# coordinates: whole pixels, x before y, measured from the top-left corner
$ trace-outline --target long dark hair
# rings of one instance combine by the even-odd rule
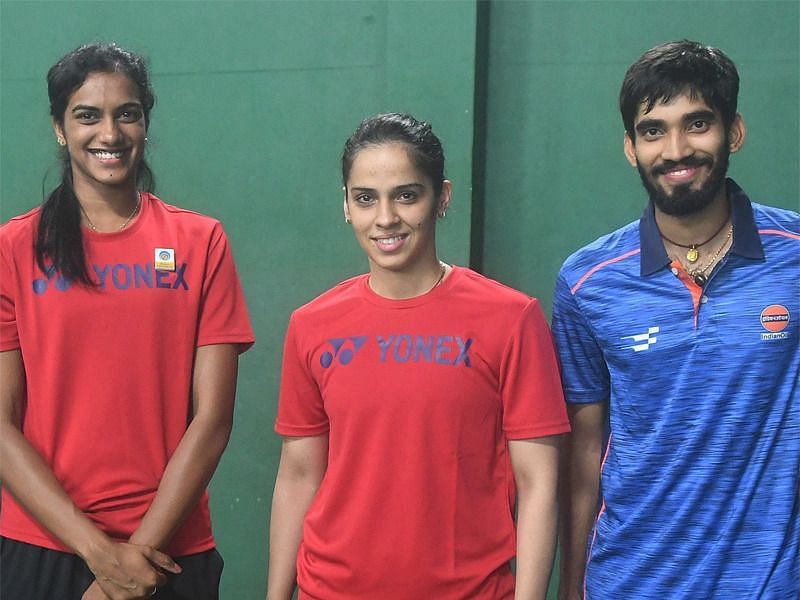
[[[61,182],[47,197],[42,205],[36,243],[36,258],[39,268],[46,273],[51,267],[68,280],[93,286],[87,267],[80,224],[81,218],[80,206],[74,192],[72,171],[69,154],[65,147],[61,154],[62,167]],[[50,68],[47,77],[50,113],[54,121],[63,127],[65,112],[71,96],[84,82],[91,73],[121,73],[127,76],[136,86],[144,114],[145,126],[149,125],[149,117],[155,101],[146,66],[142,58],[112,43],[96,43],[81,46],[66,55]],[[154,176],[143,158],[137,169],[137,186],[149,192],[154,188]],[[47,265],[48,260],[52,263],[52,267]]]

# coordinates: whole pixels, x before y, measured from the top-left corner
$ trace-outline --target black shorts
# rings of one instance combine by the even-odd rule
[[[79,600],[94,580],[94,576],[81,558],[73,554],[49,549],[6,538],[0,536],[0,599],[5,600]],[[177,575],[167,573],[168,581],[153,597],[158,600],[218,600],[220,579],[224,564],[217,550],[213,549],[202,553],[173,558],[184,570]]]

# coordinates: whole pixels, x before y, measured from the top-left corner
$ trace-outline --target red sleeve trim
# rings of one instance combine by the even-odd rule
[[[593,267],[581,277],[575,285],[570,290],[572,294],[575,294],[585,281],[591,277],[594,273],[607,266],[613,264],[631,256],[640,253],[640,249],[638,248],[617,257],[604,261]]]
[[[274,428],[275,432],[282,436],[299,437],[307,437],[321,435],[329,432],[330,428],[329,424],[327,422],[322,424],[310,426],[294,426],[276,422]]]
[[[568,420],[563,422],[532,428],[517,429],[509,431],[504,429],[505,436],[509,440],[519,440],[537,438],[568,433],[572,430]]]

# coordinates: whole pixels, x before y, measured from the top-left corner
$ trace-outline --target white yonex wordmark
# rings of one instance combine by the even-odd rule
[[[632,349],[636,352],[647,350],[652,345],[656,343],[657,339],[654,334],[659,333],[659,327],[649,327],[646,333],[639,334],[628,336],[624,336],[620,339],[629,339],[635,342],[640,342],[633,345],[623,347],[623,349]]]

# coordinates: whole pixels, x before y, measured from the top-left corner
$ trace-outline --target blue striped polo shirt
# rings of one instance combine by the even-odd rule
[[[593,242],[568,258],[558,277],[553,310],[553,330],[560,358],[565,396],[569,403],[609,402],[609,434],[601,474],[601,505],[588,543],[586,585],[588,600],[689,599],[781,600],[800,597],[800,303],[800,214],[751,202],[738,185],[727,180],[734,229],[732,247],[701,289],[677,263],[671,263],[663,247],[651,203],[639,220]]]

